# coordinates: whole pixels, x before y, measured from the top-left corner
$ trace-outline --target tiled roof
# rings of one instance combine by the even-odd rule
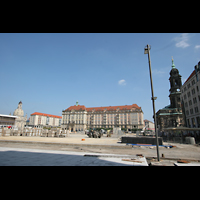
[[[140,107],[136,104],[131,104],[133,105],[118,106],[114,106],[98,107],[93,107],[87,108],[83,105],[73,106],[71,106],[67,109],[64,111],[71,111],[72,109],[77,110],[82,110],[80,109],[90,111],[94,110],[97,111],[102,111],[106,109],[106,110],[110,111],[118,109],[123,110],[127,110],[125,109],[130,110],[132,108],[141,109],[141,107]]]
[[[183,85],[192,78],[195,74],[195,69],[190,75]]]
[[[30,115],[38,115],[51,117],[58,118],[62,118],[62,116],[60,116],[48,114],[36,112],[35,112]]]
[[[77,105],[79,106],[73,105],[75,106],[71,106],[64,111],[78,110],[86,110],[86,107],[83,105]]]
[[[140,109],[142,108],[140,107],[136,104],[131,104],[133,105],[118,106],[114,106],[100,107],[93,107],[87,108],[86,107],[87,111],[92,111],[94,109],[96,111],[101,111],[105,110],[105,109],[110,111],[119,109],[122,110],[127,110],[125,109],[130,110],[131,108],[135,108]]]
[[[144,122],[149,122],[154,123],[150,121],[148,121],[150,120],[145,119]]]

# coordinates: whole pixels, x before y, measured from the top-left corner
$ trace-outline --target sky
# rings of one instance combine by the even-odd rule
[[[144,49],[147,44],[151,45],[150,51],[154,93],[157,98],[155,105],[156,111],[170,104],[169,99],[169,74],[172,64],[172,55],[176,67],[182,77],[182,84],[187,79],[194,69],[194,67],[200,60],[200,33],[0,33],[0,89],[1,93],[0,104],[0,114],[12,114],[17,107],[20,100],[23,102],[22,108],[29,118],[31,113],[39,112],[61,116],[64,109],[76,104],[77,99],[79,104],[88,107],[127,105],[136,104],[141,107],[144,114],[144,118],[153,121],[153,115],[148,59],[148,55],[144,54]]]

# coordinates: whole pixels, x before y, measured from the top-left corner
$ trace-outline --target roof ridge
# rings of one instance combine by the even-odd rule
[[[184,83],[183,85],[192,78],[195,74],[195,70],[193,70],[189,77],[187,79]]]
[[[48,114],[39,112],[35,112],[30,115],[38,115],[45,116],[58,118],[62,118],[62,116],[55,115],[51,114]]]
[[[111,106],[96,106],[99,107],[118,107],[121,106],[119,107],[124,106],[134,106],[132,105],[136,106],[135,105],[139,107],[137,104],[133,104],[131,105],[123,105]],[[90,108],[94,108],[92,107],[87,107]]]
[[[78,110],[82,109],[88,111],[90,111],[94,109],[97,110],[105,110],[103,109],[112,110],[116,110],[118,107],[120,110],[125,109],[129,109],[134,108],[141,109],[141,107],[140,107],[136,104],[131,104],[133,105],[128,105],[112,106],[103,106],[99,107],[101,106],[97,107],[87,107],[83,105],[80,105],[76,106],[76,105],[68,107],[65,111],[70,110],[68,111],[73,110]]]

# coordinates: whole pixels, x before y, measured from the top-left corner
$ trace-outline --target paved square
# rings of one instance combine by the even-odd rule
[[[94,153],[91,155],[86,152],[61,151],[51,150],[29,149],[18,148],[0,147],[0,166],[148,166],[147,162],[145,157],[141,158],[135,156],[135,159],[140,162],[136,162],[122,161],[123,157],[127,158],[127,155],[107,154],[102,154]]]

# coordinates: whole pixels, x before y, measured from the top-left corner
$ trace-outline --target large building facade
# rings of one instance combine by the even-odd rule
[[[3,127],[12,126],[12,128],[15,124],[15,121],[17,117],[18,116],[14,116],[8,115],[0,114],[0,128]]]
[[[147,130],[155,132],[155,127],[154,123],[146,119],[144,121],[145,130]]]
[[[193,71],[183,85],[182,84],[181,91],[181,99],[183,103],[184,107],[184,111],[185,117],[186,126],[190,128],[199,128],[200,126],[200,62],[197,62],[199,63],[195,66]]]
[[[182,87],[181,75],[180,75],[178,70],[175,66],[173,59],[172,60],[172,68],[170,72],[170,79],[169,77],[170,84],[170,88],[169,92],[170,92],[169,96],[170,100],[170,105],[166,106],[162,109],[158,110],[156,114],[159,131],[164,131],[164,128],[184,126],[184,115],[182,111],[181,98],[181,85]]]
[[[30,119],[29,126],[38,127],[48,126],[50,127],[61,126],[61,123],[62,117],[60,116],[48,114],[37,112],[35,112],[31,114]]]
[[[78,105],[78,101],[75,106],[71,106],[65,110],[62,111],[62,128],[67,129],[71,131],[80,131],[85,130],[91,128],[108,128],[119,127],[127,129],[141,129],[144,127],[143,120],[143,112],[141,108],[136,104],[121,106],[96,107],[91,107],[87,108],[83,105]]]

